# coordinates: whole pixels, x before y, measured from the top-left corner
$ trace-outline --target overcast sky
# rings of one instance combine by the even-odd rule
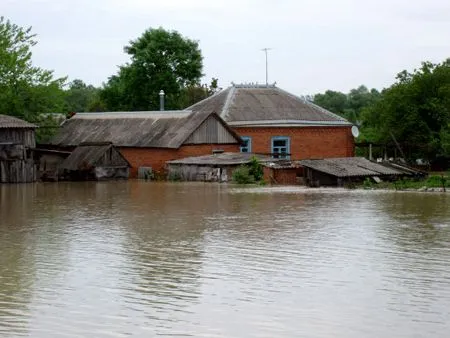
[[[233,82],[265,82],[265,60],[262,48],[269,46],[269,82],[276,81],[278,86],[298,95],[321,92],[327,89],[346,91],[361,84],[381,89],[391,84],[396,74],[403,69],[412,70],[425,60],[440,62],[450,56],[450,0],[444,0],[251,0],[160,0],[0,0],[0,14],[21,26],[32,26],[34,33],[38,34],[38,45],[34,47],[33,59],[35,64],[47,69],[53,69],[58,76],[67,76],[71,79],[79,78],[90,84],[99,85],[117,71],[117,66],[129,60],[123,49],[129,40],[137,38],[149,27],[160,27],[178,31],[185,36],[198,41],[204,57],[204,81],[209,83],[212,77],[217,77],[222,88]]]

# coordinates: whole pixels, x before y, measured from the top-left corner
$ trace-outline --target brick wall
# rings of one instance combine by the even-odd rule
[[[152,167],[154,171],[161,172],[161,173],[165,171],[165,164],[167,161],[196,156],[208,155],[212,154],[212,151],[216,149],[221,149],[227,152],[239,152],[239,145],[235,144],[206,144],[204,145],[184,145],[177,149],[153,148],[129,148],[123,147],[119,148],[123,156],[128,160],[132,167],[130,169],[130,178],[137,178],[138,167]]]
[[[274,136],[286,136],[290,137],[290,144],[291,160],[319,158],[348,157],[354,156],[354,140],[351,131],[351,127],[326,127],[235,127],[234,129],[240,136],[248,136],[252,138],[252,152],[255,153],[267,154],[271,153],[271,138]]]

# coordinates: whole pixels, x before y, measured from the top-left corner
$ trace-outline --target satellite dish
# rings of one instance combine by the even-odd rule
[[[358,137],[360,133],[358,127],[356,126],[352,126],[351,131],[353,136],[356,138]]]

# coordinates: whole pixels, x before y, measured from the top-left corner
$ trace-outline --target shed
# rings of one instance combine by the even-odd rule
[[[263,165],[264,177],[264,181],[270,184],[275,185],[295,185],[303,183],[303,170],[301,166],[297,163],[284,160],[286,161],[272,162],[268,162]]]
[[[74,149],[74,150],[64,161],[61,166],[64,171],[65,177],[71,180],[97,180],[120,179],[127,179],[129,175],[129,170],[130,164],[111,143],[84,143]]]
[[[361,157],[353,157],[351,158],[339,158],[325,159],[303,160],[298,162],[304,169],[304,180],[307,185],[316,187],[321,186],[342,186],[347,183],[363,181],[366,177],[378,177],[385,180],[392,180],[404,176],[410,176],[411,173],[400,168],[395,168],[380,163],[376,163]]]
[[[168,175],[169,179],[187,181],[198,181],[221,182],[225,182],[230,181],[234,170],[241,165],[249,163],[254,156],[262,163],[273,161],[270,157],[248,153],[219,153],[217,154],[186,158],[167,162]]]
[[[34,182],[36,179],[36,167],[33,160],[31,149],[35,147],[35,130],[37,126],[15,117],[4,115],[0,115],[0,183],[23,183]]]

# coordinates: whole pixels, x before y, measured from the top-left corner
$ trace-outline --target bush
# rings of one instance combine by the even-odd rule
[[[249,167],[249,174],[255,178],[253,179],[257,182],[261,181],[263,178],[263,167],[255,156],[254,155],[251,159],[251,160],[247,166]]]
[[[250,169],[248,166],[242,165],[241,166],[234,170],[232,175],[233,181],[239,184],[248,184],[255,183],[255,178],[254,176],[250,174]]]

